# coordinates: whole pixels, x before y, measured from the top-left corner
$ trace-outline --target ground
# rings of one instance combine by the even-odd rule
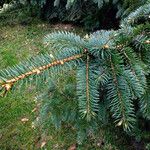
[[[22,89],[16,88],[16,90],[11,92],[5,97],[0,97],[0,150],[36,150],[40,149],[57,150],[75,150],[76,144],[76,134],[69,129],[65,127],[61,130],[58,131],[54,129],[54,127],[49,128],[46,135],[42,132],[41,132],[40,128],[35,128],[33,123],[37,118],[37,113],[35,109],[37,105],[36,101],[36,97],[38,93],[35,87],[31,85],[26,86],[28,87]],[[52,25],[42,22],[38,20],[34,20],[33,22],[28,25],[16,24],[0,25],[0,69],[4,69],[8,67],[8,66],[12,66],[26,60],[28,58],[33,57],[40,53],[43,53],[48,50],[44,47],[43,42],[43,38],[48,34],[54,31],[59,30],[66,30],[76,32],[83,35],[83,30],[79,28],[75,27],[69,24],[60,24]],[[98,143],[90,143],[88,144],[86,143],[82,146],[78,146],[78,150],[92,150],[91,145],[94,145]]]
[[[21,91],[18,89],[10,93],[4,98],[0,97],[0,150],[10,149],[12,150],[17,149],[21,150],[32,149],[37,149],[41,147],[49,147],[49,149],[63,149],[65,144],[66,148],[73,144],[74,144],[75,136],[70,134],[66,130],[54,132],[54,128],[48,130],[51,134],[50,137],[46,137],[46,139],[40,139],[41,137],[39,129],[35,129],[32,123],[36,118],[36,112],[33,111],[36,105],[35,101],[35,97],[37,94],[35,89],[33,86],[29,86]],[[3,69],[9,66],[12,66],[24,60],[29,57],[37,55],[38,53],[42,53],[47,50],[44,48],[43,41],[44,36],[53,31],[58,29],[58,27],[62,29],[69,30],[75,30],[69,25],[62,25],[51,26],[44,22],[36,21],[29,25],[23,25],[19,24],[2,26],[0,28],[0,69]],[[68,136],[74,136],[71,138]]]

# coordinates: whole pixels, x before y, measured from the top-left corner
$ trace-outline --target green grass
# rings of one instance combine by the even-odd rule
[[[63,130],[57,131],[52,127],[45,132],[50,134],[43,134],[40,128],[32,128],[32,122],[37,118],[37,113],[31,111],[36,107],[35,98],[37,96],[37,92],[34,86],[30,86],[22,90],[17,89],[10,93],[5,97],[0,97],[0,150],[25,150],[29,149],[34,150],[38,149],[43,141],[46,140],[46,144],[44,148],[46,147],[51,150],[58,150],[67,149],[71,145],[75,143],[76,135],[72,130],[65,128]],[[34,56],[40,53],[47,51],[44,47],[42,42],[45,35],[55,30],[56,30],[49,25],[40,21],[35,21],[29,25],[23,26],[17,24],[13,26],[12,25],[0,26],[0,69],[4,69],[9,66],[12,66],[24,60],[29,57]],[[20,120],[27,117],[28,121],[24,123]],[[82,33],[80,29],[76,31]]]
[[[35,141],[37,134],[32,128],[32,123],[35,119],[35,114],[31,112],[35,105],[34,99],[35,99],[36,92],[34,87],[29,87],[20,93],[19,89],[12,93],[10,93],[4,98],[0,98],[0,149],[34,149],[35,145]],[[42,41],[43,37],[51,31],[47,24],[36,23],[29,26],[24,27],[20,25],[15,25],[14,27],[10,26],[1,26],[0,31],[0,69],[4,69],[8,66],[14,65],[24,60],[28,57],[30,57],[42,52],[46,50],[43,48]],[[24,123],[20,120],[25,117],[29,119],[29,122]]]
[[[0,43],[0,61],[2,62],[0,67],[3,68],[13,65],[28,57],[35,55],[40,52],[40,53],[42,52],[44,48],[42,42],[43,37],[52,30],[47,26],[49,25],[44,25],[44,27],[39,24],[36,25],[32,24],[34,25],[24,27],[19,25],[17,25],[14,27],[9,26],[3,27],[1,27],[0,32],[1,32]]]

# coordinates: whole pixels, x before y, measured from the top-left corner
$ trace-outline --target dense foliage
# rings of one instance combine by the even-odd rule
[[[108,30],[110,31],[103,30],[87,35],[83,38],[75,34],[67,32],[59,32],[48,35],[45,39],[45,45],[50,49],[50,53],[43,54],[28,60],[25,62],[10,68],[1,71],[0,73],[1,95],[5,95],[13,88],[15,83],[21,83],[33,82],[36,83],[38,87],[42,86],[43,89],[49,85],[48,97],[42,101],[39,123],[43,125],[48,125],[53,124],[58,128],[64,123],[71,124],[78,132],[78,142],[82,142],[85,137],[94,133],[102,126],[107,125],[113,121],[117,126],[122,126],[125,132],[135,135],[138,130],[138,128],[141,124],[139,120],[149,120],[150,112],[150,79],[149,75],[150,71],[150,60],[149,56],[150,52],[150,26],[149,22],[150,8],[150,4],[148,2],[133,12],[121,22],[119,30]],[[60,75],[67,72],[68,76],[66,81]],[[72,68],[76,74],[76,79],[73,75]],[[77,94],[73,94],[76,89]],[[57,88],[59,86],[62,88]]]
[[[50,0],[52,1],[46,0],[20,0],[18,1],[14,0],[10,2],[12,3],[10,4],[15,3],[14,8],[15,12],[20,14],[22,9],[23,14],[27,14],[25,16],[21,15],[18,15],[22,18],[25,18],[25,20],[29,17],[37,15],[41,18],[50,22],[54,22],[58,21],[65,22],[67,21],[75,23],[79,25],[84,25],[85,28],[89,30],[103,29],[118,28],[120,18],[124,18],[126,16],[132,11],[149,1],[150,0]],[[4,2],[8,2],[10,1],[6,1]],[[16,8],[16,4],[17,2],[17,6]],[[6,11],[5,12],[7,15]]]

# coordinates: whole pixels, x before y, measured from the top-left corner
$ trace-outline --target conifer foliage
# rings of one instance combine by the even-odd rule
[[[55,32],[47,35],[44,42],[50,49],[50,53],[42,54],[17,65],[0,71],[0,88],[2,96],[6,95],[15,85],[17,83],[29,81],[29,82],[36,81],[37,86],[43,82],[47,81],[47,79],[66,71],[74,69],[76,72],[76,80],[77,102],[71,102],[75,104],[74,113],[69,108],[74,107],[70,105],[63,110],[64,115],[66,110],[69,110],[68,116],[68,120],[72,120],[80,130],[87,125],[89,127],[96,127],[101,122],[106,119],[107,116],[111,115],[115,122],[116,126],[122,126],[125,131],[129,131],[133,128],[137,118],[136,114],[138,110],[145,117],[143,118],[150,119],[150,63],[150,26],[149,22],[150,8],[150,4],[145,4],[131,14],[121,22],[120,29],[116,31],[112,30],[109,31],[103,30],[87,35],[83,38],[73,33],[67,32]],[[55,99],[53,96],[49,99],[49,103],[54,106],[63,104],[62,100],[55,104]],[[52,114],[52,120],[56,120],[56,113]],[[138,101],[139,110],[133,105]],[[55,112],[54,110],[59,107],[54,108],[49,112]],[[48,108],[44,104],[43,110]],[[29,80],[32,76],[33,80]],[[64,101],[65,105],[66,101]],[[107,115],[103,114],[107,113]]]

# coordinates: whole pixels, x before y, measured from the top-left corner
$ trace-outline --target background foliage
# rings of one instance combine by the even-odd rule
[[[18,3],[14,5],[14,11],[13,12],[19,13],[20,18],[26,18],[25,21],[30,20],[31,15],[32,17],[37,16],[43,19],[53,23],[61,21],[62,22],[71,22],[75,24],[82,25],[88,30],[104,29],[117,28],[119,27],[119,22],[120,18],[122,18],[128,15],[129,13],[148,1],[149,0],[85,0],[51,0],[53,1],[45,0],[23,0],[15,1],[15,0],[10,2],[13,3]],[[7,3],[11,1],[5,1],[4,1],[0,3]],[[13,15],[13,18],[16,18],[15,15]]]

